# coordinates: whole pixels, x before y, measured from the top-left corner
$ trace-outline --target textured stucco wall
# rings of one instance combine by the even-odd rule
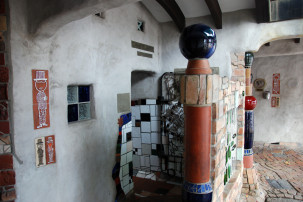
[[[231,63],[230,53],[235,53],[249,51],[256,51],[265,43],[272,40],[282,38],[289,38],[303,35],[303,19],[279,22],[275,23],[267,23],[257,24],[255,18],[254,10],[242,10],[237,12],[225,13],[223,15],[223,29],[219,30],[215,29],[217,37],[217,48],[214,54],[209,60],[211,67],[220,67],[220,76],[231,76],[232,70],[230,65]],[[172,71],[176,68],[185,68],[187,64],[186,60],[182,55],[179,50],[178,40],[180,35],[173,23],[165,23],[161,25],[162,31],[162,65],[163,71]],[[202,23],[214,28],[213,19],[209,16],[204,17],[188,19],[186,22],[186,26],[193,24]]]
[[[107,11],[105,19],[89,16],[76,21],[73,15],[69,15],[65,22],[59,26],[56,22],[62,14],[52,21],[44,23],[37,37],[28,34],[28,9],[27,1],[10,0],[11,24],[11,58],[13,71],[12,96],[15,146],[16,152],[24,164],[18,164],[15,160],[17,202],[64,201],[113,201],[115,193],[115,186],[110,174],[114,164],[117,134],[118,130],[117,123],[118,114],[116,101],[118,93],[131,93],[131,71],[136,70],[155,71],[159,76],[164,72],[172,71],[176,68],[185,68],[187,62],[180,53],[178,46],[179,33],[172,23],[165,23],[160,26],[148,12],[138,3]],[[257,50],[261,44],[273,38],[301,34],[303,33],[303,27],[298,25],[303,20],[296,20],[284,22],[267,24],[255,24],[251,10],[224,14],[223,30],[217,30],[218,40],[218,48],[215,54],[210,60],[211,66],[219,66],[221,75],[230,75],[230,52],[240,52],[248,50]],[[50,109],[51,127],[46,129],[34,130],[33,126],[31,69],[49,69],[50,85]],[[91,120],[79,123],[67,124],[67,86],[72,84],[92,84],[94,89],[95,111],[96,117]],[[35,168],[35,160],[34,139],[39,136],[56,135],[57,163],[40,168]],[[154,46],[155,52],[152,59],[137,56],[136,49],[131,48],[131,40]],[[190,19],[187,24],[200,22],[212,25],[211,17]],[[146,21],[146,32],[142,33],[137,31],[137,18]],[[154,84],[149,86],[158,87],[158,79],[153,79]],[[153,95],[157,94],[156,89]]]
[[[297,47],[303,47],[299,44],[295,44],[292,40],[287,41],[274,43],[269,47],[264,46],[260,49],[260,53],[257,53],[258,58],[255,58],[252,67],[253,79],[262,78],[266,80],[267,84],[265,90],[272,92],[272,77],[274,73],[280,73],[281,78],[280,85],[280,108],[271,108],[271,100],[266,100],[262,98],[262,92],[253,90],[253,94],[256,98],[258,103],[254,111],[255,115],[255,141],[262,141],[270,143],[277,142],[294,142],[303,144],[303,138],[302,134],[303,126],[301,123],[303,119],[303,99],[302,97],[303,91],[302,87],[303,83],[302,79],[303,75],[302,66],[303,68],[303,54],[293,55],[285,55],[266,57],[260,57],[272,52],[276,49],[282,49],[285,47],[296,46],[296,49],[290,49],[290,53],[296,54],[303,51]]]
[[[131,70],[149,70],[158,71],[159,61],[159,43],[160,27],[151,15],[138,3],[107,11],[105,20],[92,15],[70,23],[62,27],[49,38],[33,38],[27,34],[26,23],[26,6],[23,1],[13,0],[10,3],[11,19],[11,50],[13,73],[13,113],[15,145],[16,153],[24,164],[19,164],[15,160],[17,202],[26,202],[101,201],[114,201],[115,191],[115,184],[111,177],[112,169],[114,165],[118,129],[117,120],[120,116],[117,112],[117,93],[131,93]],[[33,124],[31,69],[49,69],[50,87],[50,128],[34,130]],[[93,84],[96,117],[92,120],[69,124],[67,122],[67,86],[73,84]],[[56,138],[56,145],[57,163],[39,168],[35,167],[35,138],[54,134]],[[131,47],[131,40],[155,46],[155,52],[152,59],[137,56],[137,50]],[[143,19],[146,24],[146,33],[137,31],[137,19]]]

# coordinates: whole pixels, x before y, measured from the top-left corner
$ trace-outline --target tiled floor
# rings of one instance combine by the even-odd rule
[[[133,177],[133,179],[135,186],[133,193],[124,200],[122,201],[125,202],[134,202],[132,201],[139,202],[181,202],[181,185],[177,185],[159,181],[155,181],[136,177]]]
[[[266,197],[266,201],[296,201],[298,200],[303,201],[303,148],[298,148],[280,145],[278,144],[259,144],[254,145],[254,164],[257,170],[259,177],[261,186],[267,193]],[[291,199],[293,200],[286,200]]]
[[[260,180],[260,187],[264,189],[266,193],[266,201],[271,202],[288,202],[303,201],[303,148],[297,148],[273,144],[261,144],[256,143],[254,147],[254,164],[257,170],[258,176]],[[133,178],[135,185],[134,192],[126,199],[122,202],[131,202],[136,201],[141,202],[181,202],[181,186],[179,185],[169,184],[164,182],[154,181],[135,177]],[[257,202],[254,199],[248,200],[241,200],[246,201]]]

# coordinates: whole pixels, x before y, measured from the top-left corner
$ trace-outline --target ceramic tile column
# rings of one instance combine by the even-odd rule
[[[182,197],[183,201],[187,202],[202,201],[212,201],[212,187],[210,179],[210,158],[211,124],[211,106],[212,98],[207,93],[211,85],[208,85],[208,75],[212,73],[207,59],[214,53],[216,46],[216,36],[214,31],[207,26],[200,24],[196,24],[185,28],[180,38],[179,46],[182,53],[189,61],[187,66],[186,75],[181,78],[181,102],[184,106],[185,121],[185,137],[184,144],[185,150],[184,154],[185,160],[185,176]]]
[[[253,110],[256,106],[257,101],[256,100],[254,96],[252,96],[251,74],[251,68],[253,60],[253,53],[249,52],[245,52],[245,61],[246,87],[245,108],[245,131],[244,136],[245,134],[244,153],[244,161],[243,159],[244,164],[244,168],[252,168],[253,166],[253,152],[254,130],[254,114]]]

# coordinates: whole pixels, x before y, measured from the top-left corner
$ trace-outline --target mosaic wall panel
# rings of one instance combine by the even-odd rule
[[[50,126],[49,111],[49,83],[48,70],[32,70],[32,76],[33,96],[33,109],[34,129],[36,129],[45,128]]]
[[[36,157],[36,166],[39,167],[50,164],[56,163],[56,159],[55,142],[55,136],[53,135],[44,137],[37,138],[35,139]]]
[[[232,175],[234,170],[235,170],[237,157],[237,109],[233,108],[226,113],[226,140],[226,145],[225,149],[226,153],[226,160],[224,178],[224,185],[228,182]]]
[[[175,176],[182,177],[183,167],[183,136],[184,132],[183,127],[183,108],[175,102],[168,104],[160,104],[161,101],[154,99],[144,99],[132,102],[132,119],[133,125],[132,130],[133,134],[132,138],[133,142],[134,166],[134,174],[139,177],[155,179],[153,173],[160,171]]]
[[[133,172],[133,153],[132,128],[131,113],[127,113],[129,114],[122,115],[118,121],[119,127],[119,133],[117,142],[116,159],[116,163],[113,169],[112,174],[113,179],[115,180],[117,193],[116,199],[118,199],[129,193],[133,189],[134,185],[132,180]]]

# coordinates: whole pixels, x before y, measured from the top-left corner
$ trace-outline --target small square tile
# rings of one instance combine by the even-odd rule
[[[145,156],[140,156],[140,161],[141,167],[144,167],[145,165]]]
[[[134,183],[133,182],[129,184],[130,188],[130,190],[133,190],[134,188]]]
[[[138,149],[137,153],[139,154],[137,155],[142,155],[142,149]]]
[[[132,116],[132,125],[135,126],[135,116]]]
[[[149,105],[140,105],[140,109],[141,113],[150,113],[150,109]]]
[[[151,144],[152,146],[152,150],[156,150],[157,149],[157,145],[155,144]]]
[[[148,122],[150,122],[151,118],[150,120],[151,116],[150,118],[150,113],[141,113],[141,121]]]
[[[140,138],[141,137],[140,132],[140,127],[132,127],[132,138]]]
[[[122,166],[126,164],[127,158],[126,154],[122,155],[121,154],[120,166]]]
[[[126,143],[127,145],[127,152],[131,152],[133,148],[133,146],[132,141],[130,141]]]
[[[145,159],[145,165],[146,167],[150,167],[150,157],[146,156]]]
[[[142,146],[141,147],[142,142],[141,144],[141,138],[133,138],[132,143],[133,141],[133,148],[141,148]]]
[[[136,120],[135,123],[135,127],[141,127],[141,121],[140,120]]]
[[[150,157],[150,165],[155,166],[160,166],[160,158],[158,156],[152,155]]]
[[[151,121],[151,131],[154,132],[160,132],[160,121]]]
[[[129,164],[126,164],[122,166],[122,175],[124,176],[129,174]]]
[[[131,107],[131,111],[133,117],[134,116],[136,120],[140,120],[141,118],[140,114],[141,114],[140,110],[140,106],[135,106]]]
[[[141,132],[145,132],[150,133],[151,131],[151,126],[150,122],[141,122]]]
[[[133,167],[136,168],[140,168],[141,164],[140,160],[140,156],[136,155],[133,155],[133,162],[132,160],[133,164]]]
[[[126,175],[124,176],[123,176],[121,185],[124,187],[129,184],[129,177],[130,176]],[[120,179],[121,181],[121,178]]]
[[[160,121],[160,117],[156,116],[151,116],[151,121]]]
[[[151,133],[151,143],[158,144],[160,143],[160,134],[158,133]]]
[[[156,105],[156,99],[146,99],[146,105]]]
[[[124,187],[123,188],[124,194],[127,195],[129,193],[130,189],[129,184],[128,184]]]
[[[127,156],[126,161],[128,163],[132,162],[133,160],[133,156],[132,152],[128,152],[126,156]]]
[[[121,155],[128,153],[127,152],[127,147],[126,143],[125,143],[121,145]]]
[[[151,142],[150,133],[141,133],[142,141],[142,143],[150,144]]]
[[[142,144],[142,154],[145,155],[151,155],[151,145],[149,144]]]
[[[150,105],[150,116],[156,116],[156,105]]]

